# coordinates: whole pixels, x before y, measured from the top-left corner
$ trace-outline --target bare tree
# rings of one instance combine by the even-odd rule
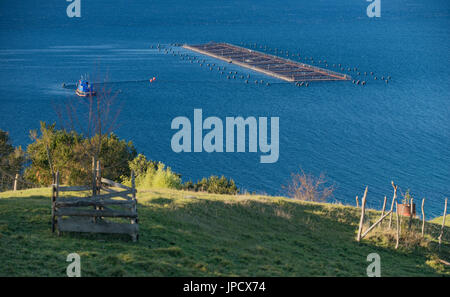
[[[53,137],[54,125],[51,125],[47,126],[46,123],[41,121],[40,124],[40,129],[42,136],[41,140],[39,140],[38,135],[36,130],[31,130],[29,135],[31,139],[38,143],[38,142],[42,142],[46,150],[47,157],[50,169],[52,176],[53,176],[55,172],[53,164],[53,160],[50,147],[52,138]]]
[[[334,190],[334,185],[327,186],[327,181],[325,176],[322,172],[319,177],[305,173],[300,167],[300,173],[291,173],[291,179],[290,183],[287,187],[288,195],[294,199],[306,201],[325,202],[328,198],[332,197]]]
[[[117,120],[121,110],[121,105],[116,102],[118,91],[114,92],[107,82],[109,77],[106,75],[105,79],[100,83],[93,83],[96,92],[96,96],[81,97],[76,99],[70,98],[64,106],[57,106],[57,113],[62,125],[66,130],[77,131],[83,134],[87,141],[80,144],[83,151],[81,155],[85,156],[88,163],[93,156],[97,160],[101,151],[103,135],[109,134],[116,128]]]

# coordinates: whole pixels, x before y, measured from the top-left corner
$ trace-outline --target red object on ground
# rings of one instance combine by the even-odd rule
[[[411,216],[411,207],[410,204],[398,204],[398,213],[403,216],[407,216],[407,217]],[[413,205],[413,213],[412,215],[415,216],[416,214],[416,206],[414,202]]]

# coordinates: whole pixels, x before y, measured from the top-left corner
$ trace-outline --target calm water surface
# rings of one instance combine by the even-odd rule
[[[391,179],[399,184],[403,192],[409,187],[417,199],[427,197],[428,210],[435,216],[441,214],[444,197],[450,193],[449,56],[450,5],[447,0],[382,1],[382,17],[370,20],[365,13],[368,3],[362,0],[336,1],[209,1],[82,1],[82,18],[70,20],[65,13],[67,1],[53,1],[1,1],[0,10],[0,128],[9,131],[15,145],[26,146],[30,141],[27,131],[39,128],[39,121],[58,122],[54,107],[70,100],[80,100],[71,90],[61,88],[62,83],[74,83],[83,72],[99,77],[109,76],[113,90],[121,90],[118,99],[124,103],[116,133],[121,137],[133,141],[138,150],[153,159],[161,160],[183,175],[183,180],[196,179],[213,174],[233,177],[242,189],[280,195],[291,173],[301,166],[306,171],[317,174],[323,171],[336,186],[335,199],[345,204],[353,204],[355,195],[362,195],[365,185],[369,186],[368,205],[380,209],[384,195],[392,196]],[[244,83],[242,79],[231,80],[213,71],[149,47],[159,43],[166,47],[173,43],[200,43],[212,40],[238,44],[251,42],[296,53],[348,67],[357,67],[360,72],[373,71],[378,77],[390,75],[392,80],[387,84],[368,76],[366,87],[358,87],[349,82],[312,83],[308,88],[299,88],[232,65],[228,69],[273,83],[270,87]],[[259,164],[260,153],[173,153],[170,146],[170,140],[174,132],[169,126],[175,116],[193,117],[193,108],[202,108],[204,116],[217,116],[223,119],[227,116],[280,116],[280,158],[275,164]],[[157,83],[129,82],[145,80],[157,76]],[[206,57],[208,62],[224,65]],[[355,71],[347,73],[356,77]]]

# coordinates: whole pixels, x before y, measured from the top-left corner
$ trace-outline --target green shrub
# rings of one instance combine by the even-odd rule
[[[203,178],[195,184],[190,181],[184,183],[182,187],[184,190],[197,191],[220,194],[231,194],[233,195],[239,193],[239,190],[235,184],[234,179],[228,179],[223,176],[219,178],[218,176],[211,176],[208,178]]]
[[[170,167],[166,167],[164,163],[148,160],[143,154],[139,154],[135,159],[129,162],[129,168],[135,172],[135,183],[137,188],[164,188],[181,189],[181,179],[180,175],[173,172]],[[122,180],[125,185],[131,185],[130,177],[124,177]]]
[[[55,124],[51,125],[41,122],[40,136],[36,131],[31,131],[31,135],[34,142],[27,146],[27,156],[32,163],[25,171],[25,178],[30,181],[37,184],[48,185],[52,183],[52,171],[59,171],[61,183],[72,185],[88,184],[91,180],[92,160],[92,147],[98,143],[98,135],[91,138],[86,138],[82,135],[73,131],[59,130],[55,128]],[[107,135],[102,135],[100,149],[98,155],[100,161],[102,172],[102,176],[112,180],[118,180],[122,176],[128,176],[130,171],[127,163],[136,156],[136,151],[131,141],[127,142],[118,138],[115,134],[111,133]]]
[[[410,189],[407,189],[406,193],[403,194],[403,196],[402,203],[406,205],[410,205],[411,201],[413,198],[411,194]]]
[[[166,167],[163,163],[159,162],[156,166],[149,166],[145,174],[138,179],[136,185],[139,188],[170,188],[179,189],[181,186],[181,180],[180,176],[176,174],[172,171],[170,167]]]
[[[20,146],[16,148],[11,144],[9,135],[6,131],[0,130],[0,181],[6,178],[3,173],[4,172],[8,175],[14,175],[22,171],[25,160],[25,154]],[[2,182],[0,185],[0,191],[8,189],[8,185],[7,185]]]

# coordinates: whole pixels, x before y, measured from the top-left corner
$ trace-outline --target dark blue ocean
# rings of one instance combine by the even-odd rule
[[[381,18],[366,17],[366,0],[322,1],[291,0],[213,1],[177,1],[81,0],[81,18],[68,18],[65,11],[69,1],[0,1],[0,129],[9,131],[15,145],[25,146],[30,143],[27,131],[39,128],[39,120],[60,123],[54,107],[71,100],[81,100],[72,89],[62,89],[61,83],[72,84],[84,73],[90,73],[92,77],[108,77],[112,89],[121,91],[117,99],[124,104],[115,131],[121,138],[133,141],[137,149],[152,159],[162,161],[183,175],[183,180],[195,180],[212,174],[233,177],[242,189],[260,193],[283,194],[282,186],[288,183],[290,173],[300,168],[317,175],[323,171],[336,186],[335,199],[345,204],[354,204],[355,195],[362,195],[365,185],[369,186],[368,205],[380,209],[384,195],[392,197],[391,179],[399,184],[403,192],[409,188],[417,200],[426,197],[426,211],[433,216],[441,215],[444,198],[450,194],[450,62],[450,5],[448,0],[381,0]],[[368,82],[364,87],[347,82],[323,82],[300,88],[232,65],[227,69],[272,83],[271,87],[244,83],[243,79],[228,80],[223,75],[151,47],[167,47],[174,43],[203,43],[210,41],[264,45],[315,58],[315,62],[326,60],[329,65],[341,63],[346,69],[357,67],[360,72],[374,72],[376,76],[392,76],[388,84],[369,76],[362,78]],[[171,120],[180,115],[193,119],[193,108],[202,108],[204,117],[215,116],[223,119],[227,116],[280,117],[280,154],[278,162],[271,164],[259,164],[260,153],[173,153],[170,143],[174,131],[170,129]],[[125,82],[146,80],[155,76],[157,82]],[[207,63],[222,64],[206,57]],[[355,71],[344,72],[358,78]]]

